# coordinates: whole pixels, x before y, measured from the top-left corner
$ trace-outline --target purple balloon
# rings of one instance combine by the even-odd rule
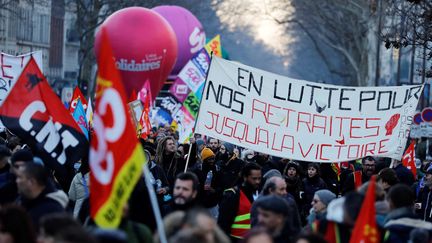
[[[171,5],[173,6],[165,5],[153,8],[152,10],[158,13],[164,17],[168,21],[175,33],[177,38],[178,49],[178,53],[177,60],[173,69],[170,75],[177,75],[186,64],[190,60],[194,54],[204,47],[206,38],[205,33],[201,24],[197,18],[188,10],[182,7]]]

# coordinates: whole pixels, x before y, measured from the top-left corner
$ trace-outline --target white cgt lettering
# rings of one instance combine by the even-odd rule
[[[107,185],[111,182],[114,171],[114,157],[111,151],[108,151],[108,147],[107,142],[113,143],[119,140],[125,129],[126,123],[125,111],[123,107],[123,103],[119,94],[114,88],[107,88],[104,92],[99,103],[97,110],[94,114],[93,122],[95,135],[97,140],[97,150],[92,146],[90,150],[91,163],[90,164],[91,170],[97,181],[103,185]],[[114,120],[112,127],[105,127],[102,116],[106,115],[109,106],[112,111]],[[106,162],[106,167],[104,168],[101,163]]]

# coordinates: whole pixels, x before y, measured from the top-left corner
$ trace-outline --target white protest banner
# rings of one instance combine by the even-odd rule
[[[337,162],[358,159],[368,155],[401,159],[404,151],[412,120],[423,86],[419,85],[394,87],[351,87],[322,84],[288,78],[234,62],[227,61],[217,57],[213,57],[199,110],[195,132],[219,139],[263,153],[297,160],[319,162]]]
[[[22,55],[18,56],[14,56],[4,53],[0,53],[0,105],[1,105],[9,92],[14,85],[16,81],[20,75],[22,71],[30,59],[32,55],[42,72],[43,71],[42,64],[42,51],[34,51],[36,52],[29,53]]]

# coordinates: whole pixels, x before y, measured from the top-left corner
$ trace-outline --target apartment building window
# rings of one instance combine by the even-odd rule
[[[32,12],[34,12],[30,9],[26,9],[20,8],[18,12],[19,17],[17,39],[23,41],[32,41],[33,29]]]
[[[34,42],[48,44],[49,42],[50,16],[42,14],[34,14],[34,23],[35,23],[33,31],[33,40]]]
[[[15,38],[17,35],[19,14],[19,11],[8,11],[7,14],[9,15],[8,28],[8,32],[7,34],[9,38]],[[11,8],[9,9],[13,9],[17,10],[18,9],[18,5],[17,2],[11,2]]]

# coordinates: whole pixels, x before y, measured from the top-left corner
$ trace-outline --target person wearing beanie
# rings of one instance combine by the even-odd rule
[[[201,152],[201,158],[203,162],[207,159],[211,157],[215,157],[215,155],[213,151],[209,148],[205,147]]]
[[[283,175],[287,184],[287,192],[291,195],[292,195],[298,205],[302,204],[301,203],[300,197],[300,193],[302,190],[302,186],[301,173],[300,168],[298,163],[293,161],[289,161],[286,165],[283,171]]]
[[[12,167],[12,173],[16,174],[17,169],[18,169],[26,163],[28,162],[32,162],[34,158],[33,154],[30,150],[26,149],[21,149],[12,154],[10,160]]]
[[[282,178],[282,174],[276,169],[272,169],[270,170],[265,173],[264,172],[262,184],[266,184],[265,183],[267,180],[268,179],[272,177],[278,177]]]
[[[335,194],[329,190],[325,189],[321,189],[321,190],[316,191],[313,198],[311,203],[312,207],[310,213],[310,214],[307,219],[308,219],[308,224],[311,225],[316,220],[324,219],[326,215],[327,209],[328,204],[337,197],[336,196]]]
[[[314,198],[315,192],[321,189],[327,189],[327,186],[323,179],[320,177],[320,173],[319,166],[317,163],[309,163],[307,169],[307,177],[303,179],[302,184],[304,192],[301,197],[302,203],[301,212],[303,219],[307,219],[306,218],[310,212],[312,200]]]
[[[220,146],[224,146],[227,152],[232,155],[234,154],[234,145],[230,143],[226,142],[225,142]]]
[[[289,231],[285,230],[285,225],[289,216],[290,218],[290,209],[288,204],[282,197],[275,195],[269,195],[258,198],[256,202],[256,206],[258,213],[258,222],[257,226],[265,228],[269,232],[273,239],[273,242],[286,242],[289,237]]]
[[[289,215],[286,219],[285,225],[283,230],[288,232],[290,242],[294,240],[294,236],[298,234],[301,230],[302,226],[299,211],[297,206],[293,198],[287,193],[286,188],[286,183],[284,179],[280,174],[278,175],[276,175],[269,177],[264,184],[263,188],[257,200],[253,203],[250,211],[251,219],[251,226],[253,227],[258,224],[258,217],[257,206],[258,202],[262,197],[270,195],[274,195],[279,196],[285,200],[288,205],[289,209]],[[266,173],[267,177],[270,171]]]
[[[218,152],[216,154],[216,161],[218,161],[222,160],[226,162],[229,158],[230,160],[234,153],[234,147],[232,144],[225,142],[223,143],[222,143],[220,147]]]
[[[206,147],[202,150],[201,154],[202,162],[197,164],[192,168],[192,172],[193,172],[197,175],[199,182],[197,201],[203,206],[208,209],[211,215],[216,219],[218,216],[218,210],[217,206],[220,200],[222,195],[223,189],[221,185],[221,171],[219,166],[215,162],[215,154],[211,149]]]

